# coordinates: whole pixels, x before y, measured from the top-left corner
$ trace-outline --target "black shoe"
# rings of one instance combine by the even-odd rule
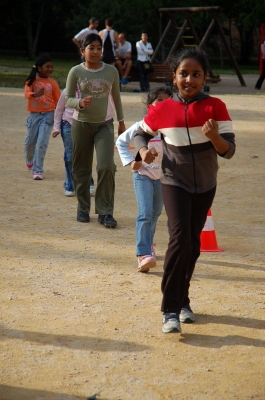
[[[79,222],[83,222],[87,223],[90,222],[90,218],[89,214],[86,214],[82,212],[78,212],[77,215],[77,221]]]
[[[101,215],[99,214],[98,218],[98,222],[108,228],[115,228],[117,226],[117,222],[113,217],[113,216],[109,214],[105,215]]]

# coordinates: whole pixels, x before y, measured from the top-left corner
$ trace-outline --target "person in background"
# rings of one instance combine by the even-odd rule
[[[40,55],[36,60],[35,64],[32,68],[30,73],[26,80],[24,91],[24,97],[28,100],[27,109],[30,113],[26,123],[27,131],[24,148],[24,154],[27,168],[32,171],[34,180],[43,180],[43,168],[44,160],[48,146],[50,136],[52,131],[54,120],[54,111],[61,94],[61,92],[57,82],[50,77],[53,71],[53,66],[52,59],[49,54],[45,53]]]
[[[140,86],[141,92],[147,92],[150,88],[149,83],[148,72],[145,71],[144,64],[146,61],[150,61],[150,57],[153,53],[153,49],[151,43],[148,42],[148,35],[146,32],[142,32],[141,39],[141,40],[136,43],[137,57],[137,67],[139,72],[140,78]]]
[[[118,137],[116,143],[123,166],[130,166],[133,173],[134,188],[138,207],[138,214],[136,220],[136,255],[138,259],[138,272],[147,272],[152,268],[156,266],[156,261],[154,237],[156,228],[157,221],[162,211],[163,205],[161,184],[160,180],[161,174],[162,146],[160,133],[149,141],[148,146],[149,149],[154,149],[158,154],[153,163],[149,164],[139,161],[135,161],[135,158],[132,156],[128,147],[133,138],[135,133],[143,121],[139,121],[133,125]],[[149,91],[146,100],[147,107],[167,99],[173,94],[165,85],[164,87],[157,87]]]
[[[65,89],[64,89],[58,102],[55,110],[54,121],[54,130],[52,134],[53,138],[57,137],[60,133],[63,141],[64,147],[64,153],[65,175],[64,190],[65,196],[70,197],[75,196],[74,183],[72,177],[72,160],[73,146],[71,133],[71,129],[73,117],[74,109],[66,106],[65,101]],[[94,181],[91,175],[90,188],[90,195],[95,195]]]
[[[130,42],[126,41],[126,37],[124,33],[120,33],[118,37],[119,45],[119,46],[116,50],[116,60],[117,58],[116,65],[117,67],[121,78],[120,82],[124,85],[125,85],[129,82],[128,81],[127,77],[130,71],[132,65],[131,54],[132,47]]]
[[[79,33],[76,34],[72,40],[73,42],[77,47],[79,52],[80,52],[81,44],[82,39],[88,34],[90,33],[94,33],[98,34],[98,30],[97,30],[99,23],[98,19],[94,17],[91,17],[89,21],[89,27],[87,28],[82,29]]]
[[[99,35],[102,40],[102,56],[101,61],[102,61],[107,64],[110,64],[114,66],[116,62],[116,49],[117,49],[119,45],[118,36],[118,32],[114,31],[113,26],[114,26],[114,22],[111,18],[107,18],[105,21],[105,29],[100,31]]]
[[[164,206],[168,219],[169,241],[164,263],[164,271],[161,286],[163,296],[161,309],[163,313],[162,322],[162,332],[166,333],[175,332],[181,332],[180,322],[185,323],[191,323],[195,321],[195,315],[190,306],[189,289],[196,262],[200,254],[200,236],[216,193],[218,164],[217,157],[219,156],[225,159],[230,159],[235,154],[235,136],[233,132],[232,123],[225,104],[219,99],[210,96],[202,92],[202,88],[205,84],[208,63],[205,53],[199,48],[181,50],[174,58],[171,63],[173,70],[173,83],[178,89],[178,93],[169,99],[150,107],[142,125],[135,134],[134,140],[137,152],[136,161],[141,160],[149,164],[153,162],[157,154],[147,147],[148,140],[155,136],[157,131],[161,131],[163,147],[162,168],[161,180]]]
[[[108,228],[113,228],[117,227],[117,221],[113,218],[116,167],[114,163],[114,129],[110,103],[114,105],[118,121],[118,135],[125,131],[124,119],[119,87],[119,75],[116,68],[101,61],[102,49],[102,40],[98,34],[88,34],[82,41],[81,54],[85,57],[85,62],[75,66],[70,70],[67,78],[65,98],[67,106],[74,109],[72,128],[73,152],[73,164],[72,173],[78,204],[76,221],[90,223],[90,193],[89,188],[92,169],[94,146],[96,151],[97,161],[97,187],[95,195],[95,212],[98,216],[98,222]],[[76,98],[76,89],[79,93]]]
[[[262,72],[259,78],[256,83],[255,88],[256,90],[260,91],[262,85],[265,78],[265,39],[261,45],[261,49],[262,63]]]

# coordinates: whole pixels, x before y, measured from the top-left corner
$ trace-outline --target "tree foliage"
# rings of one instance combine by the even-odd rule
[[[104,28],[105,18],[112,17],[115,23],[114,29],[120,32],[125,32],[128,40],[134,44],[140,37],[142,30],[147,30],[151,43],[155,47],[168,21],[168,16],[157,11],[161,7],[201,6],[201,2],[197,0],[190,0],[189,5],[177,4],[175,0],[135,0],[131,2],[116,0],[100,0],[91,0],[85,3],[73,0],[57,0],[53,2],[46,0],[15,0],[11,2],[7,0],[0,0],[0,13],[4,23],[0,28],[0,48],[10,50],[22,50],[27,52],[29,58],[34,59],[36,54],[43,51],[56,52],[74,52],[75,48],[71,40],[74,35],[88,25],[89,17],[96,16],[100,22],[100,29]],[[235,2],[228,0],[206,0],[203,6],[220,6],[224,9],[221,18],[221,22],[234,23],[239,33],[241,47],[240,62],[246,62],[252,54],[253,48],[253,39],[262,22],[265,22],[265,0],[243,0]],[[198,13],[193,20],[200,37],[206,31],[211,16]],[[230,37],[231,47],[234,41]]]

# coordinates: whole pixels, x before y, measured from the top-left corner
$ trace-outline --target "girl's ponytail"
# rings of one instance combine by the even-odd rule
[[[31,86],[34,81],[35,81],[37,72],[37,68],[36,65],[33,65],[33,66],[29,75],[26,80],[26,84],[29,86]]]
[[[47,62],[53,61],[49,54],[45,53],[39,56],[36,61],[32,68],[30,73],[26,80],[26,84],[30,87],[35,80],[38,72],[38,67],[41,67]]]

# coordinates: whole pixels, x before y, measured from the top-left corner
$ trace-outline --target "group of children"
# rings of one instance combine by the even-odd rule
[[[191,323],[195,321],[195,316],[190,306],[189,288],[196,261],[200,254],[200,236],[215,195],[218,165],[217,155],[229,159],[235,154],[235,143],[231,119],[223,102],[200,91],[205,84],[207,68],[207,58],[200,48],[182,50],[172,61],[173,81],[179,92],[173,95],[168,87],[158,87],[148,92],[146,101],[147,116],[125,131],[119,92],[119,79],[114,67],[108,66],[100,61],[102,42],[98,35],[92,33],[83,39],[81,52],[85,59],[84,63],[72,68],[68,76],[66,88],[61,95],[58,85],[51,79],[52,63],[48,56],[38,59],[26,83],[25,96],[29,99],[27,127],[28,131],[25,143],[25,156],[27,168],[32,169],[34,179],[42,179],[43,163],[53,125],[53,115],[56,108],[53,137],[61,133],[65,148],[65,166],[66,180],[64,186],[66,196],[77,193],[78,203],[77,221],[89,223],[90,198],[88,183],[91,178],[93,152],[95,147],[97,158],[98,183],[96,193],[96,211],[99,215],[98,221],[107,227],[116,227],[117,221],[113,218],[114,196],[114,180],[115,166],[113,161],[114,133],[112,119],[109,114],[109,101],[112,94],[119,123],[118,139],[116,143],[123,165],[131,167],[138,210],[136,221],[136,251],[139,272],[147,272],[156,265],[154,237],[157,221],[164,205],[168,219],[169,243],[165,258],[161,289],[163,296],[161,309],[163,313],[162,328],[163,333],[181,332],[180,322]],[[134,139],[137,156],[132,156],[128,146]],[[100,79],[104,80],[104,89],[99,85]]]

